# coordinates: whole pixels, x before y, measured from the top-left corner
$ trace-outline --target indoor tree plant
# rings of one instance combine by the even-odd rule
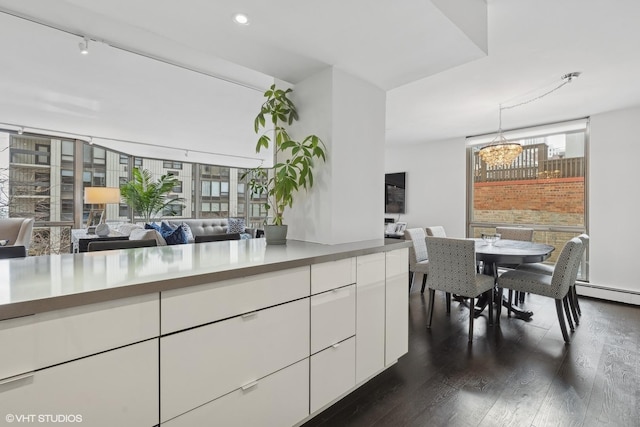
[[[149,223],[168,205],[182,202],[185,198],[168,198],[167,196],[175,186],[179,184],[178,178],[167,174],[161,176],[157,181],[153,182],[151,172],[145,169],[134,168],[132,172],[132,180],[123,185],[120,189],[121,195],[125,202],[130,206],[134,213],[142,217],[145,223]]]
[[[248,184],[253,194],[268,196],[264,207],[272,214],[272,225],[265,225],[265,235],[268,243],[286,243],[286,235],[287,227],[283,222],[283,215],[286,207],[292,207],[295,194],[301,188],[307,189],[313,186],[313,175],[314,159],[326,161],[326,148],[320,137],[311,134],[300,141],[292,140],[286,128],[299,119],[295,105],[288,96],[293,90],[289,88],[285,90],[277,88],[274,83],[264,94],[266,99],[254,121],[254,131],[260,135],[256,147],[256,152],[266,149],[273,143],[275,159],[276,163],[272,169],[272,174],[268,169],[261,166],[250,170],[244,174],[242,178],[249,177]]]

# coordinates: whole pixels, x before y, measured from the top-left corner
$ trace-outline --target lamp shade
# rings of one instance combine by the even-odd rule
[[[115,187],[84,187],[84,200],[85,204],[114,204],[120,202],[120,189]]]

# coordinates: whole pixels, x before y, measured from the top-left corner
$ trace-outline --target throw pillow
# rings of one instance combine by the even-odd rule
[[[158,246],[166,246],[167,244],[165,240],[157,230],[153,229],[133,229],[129,237],[129,240],[144,240],[155,239]]]
[[[160,226],[161,230],[162,237],[164,238],[168,245],[184,244],[188,243],[186,234],[181,226],[174,229],[172,226],[165,221],[163,221]]]
[[[162,235],[168,245],[173,245],[184,244],[188,243],[187,238],[182,227],[178,227],[170,232],[163,232]]]
[[[193,243],[194,241],[194,236],[192,231],[189,225],[185,223],[182,223],[181,226],[182,227],[186,237],[188,243]]]
[[[244,218],[228,218],[227,234],[240,233],[244,233],[246,227]]]
[[[153,223],[146,223],[144,226],[145,229],[151,229],[161,232],[161,226],[157,224],[155,222]]]

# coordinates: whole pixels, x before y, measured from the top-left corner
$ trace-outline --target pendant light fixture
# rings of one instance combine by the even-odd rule
[[[550,90],[540,95],[533,98],[513,105],[507,106],[499,105],[499,125],[497,135],[490,143],[479,150],[479,156],[486,164],[492,167],[509,165],[520,155],[523,150],[522,145],[516,142],[509,141],[504,137],[502,129],[502,111],[506,109],[512,109],[524,105],[542,98],[559,89],[570,82],[574,79],[580,76],[581,72],[573,72],[563,75],[561,78],[562,82],[557,86]]]

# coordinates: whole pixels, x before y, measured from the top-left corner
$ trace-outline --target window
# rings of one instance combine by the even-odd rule
[[[120,154],[119,157],[119,164],[123,165],[127,165],[128,164],[129,156],[128,156],[125,154]]]
[[[134,167],[142,167],[143,165],[143,159],[139,157],[134,157]]]
[[[47,165],[50,163],[49,157],[50,155],[50,145],[48,144],[35,144],[35,150],[38,154],[35,161],[36,164]]]
[[[514,131],[504,134],[508,140],[520,142],[524,150],[511,165],[490,167],[479,158],[478,151],[487,141],[481,139],[479,145],[476,138],[468,138],[469,167],[468,230],[469,236],[476,237],[485,232],[494,232],[496,226],[518,225],[534,228],[534,241],[554,245],[557,249],[546,262],[554,263],[566,241],[587,230],[585,173],[586,169],[587,120]],[[578,278],[588,280],[585,258]]]
[[[168,169],[177,169],[182,170],[183,167],[182,162],[178,162],[165,160],[164,162],[163,160],[163,168]]]

